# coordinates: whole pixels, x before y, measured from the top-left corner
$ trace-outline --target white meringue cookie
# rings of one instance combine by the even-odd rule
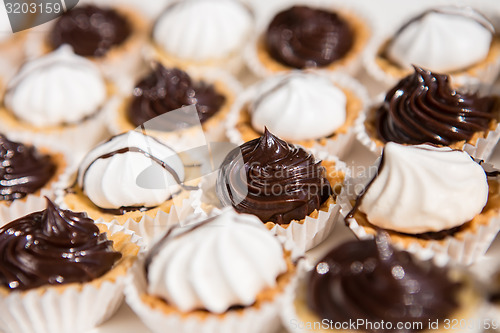
[[[459,10],[447,12],[438,12],[430,11],[421,18],[410,23],[392,40],[387,49],[387,54],[390,59],[402,67],[410,69],[413,64],[433,71],[448,72],[466,68],[486,58],[489,52],[492,36],[490,30],[466,13],[461,15]]]
[[[252,17],[250,13],[242,4],[235,0],[186,0],[175,4],[166,10],[158,20],[154,28],[153,35],[154,41],[168,53],[180,58],[197,61],[224,58],[237,49],[245,43],[252,29]]]
[[[89,60],[74,54],[70,46],[62,46],[57,50],[42,57],[31,61],[24,65],[8,85],[5,100],[6,107],[13,112],[16,117],[27,123],[40,127],[77,122],[98,111],[104,102],[107,94],[105,81],[98,68]]]
[[[226,208],[220,215],[212,219],[174,229],[166,238],[160,241],[160,249],[151,259],[148,269],[148,293],[162,298],[182,311],[187,312],[198,309],[205,309],[213,313],[223,313],[234,305],[248,306],[254,303],[259,292],[276,285],[278,276],[286,271],[287,267],[282,247],[278,239],[269,232],[258,218],[252,215],[236,213],[233,208]]]
[[[346,97],[340,88],[336,87],[333,82],[324,76],[311,73],[297,73],[290,74],[273,77],[262,83],[257,92],[256,97],[250,108],[252,125],[255,130],[262,133],[266,127],[277,136],[285,140],[306,140],[326,137],[334,133],[346,121]]]
[[[441,231],[459,226],[470,220],[480,213],[487,202],[488,194],[488,186],[486,174],[481,166],[475,162],[466,152],[453,150],[447,147],[439,148],[428,145],[406,146],[390,142],[384,148],[382,169],[362,198],[359,209],[366,214],[369,222],[382,228],[412,234]]]
[[[184,179],[184,167],[182,161],[174,151],[162,143],[153,138],[135,131],[131,131],[112,138],[112,139],[96,147],[85,156],[78,170],[78,185],[83,189],[85,194],[96,206],[108,209],[117,209],[121,207],[155,207],[170,199],[173,193],[179,189],[179,185],[174,175],[176,174],[181,183]],[[141,152],[133,151],[127,151],[115,154],[112,153],[126,148],[139,149],[166,164],[172,171],[167,170],[150,157]],[[105,157],[109,153],[113,156]]]

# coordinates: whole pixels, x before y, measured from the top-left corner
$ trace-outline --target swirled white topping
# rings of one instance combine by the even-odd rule
[[[311,73],[292,73],[273,77],[262,83],[258,90],[256,98],[250,107],[252,127],[259,132],[264,132],[265,126],[276,135],[285,140],[305,140],[326,137],[334,133],[346,121],[346,95],[331,80],[324,76]]]
[[[282,247],[278,239],[269,232],[258,218],[252,215],[236,213],[231,207],[220,215],[210,220],[175,229],[159,243],[159,252],[153,256],[148,268],[148,293],[162,298],[182,311],[187,312],[198,309],[205,309],[213,313],[223,313],[232,306],[248,306],[254,303],[259,292],[276,285],[278,276],[287,270]]]
[[[182,161],[173,150],[151,137],[134,131],[130,131],[115,137],[91,150],[80,164],[78,176],[78,184],[87,196],[97,207],[109,209],[117,209],[121,207],[152,207],[157,206],[169,199],[179,189],[178,180],[184,181],[184,167]],[[165,163],[165,167],[160,164]]]
[[[430,11],[421,18],[410,23],[396,36],[388,47],[387,54],[390,59],[402,67],[410,69],[412,64],[427,68],[433,71],[445,72],[464,69],[486,58],[489,51],[492,38],[492,34],[488,28],[480,23],[474,16],[469,15],[470,11],[465,9],[461,11],[457,9],[453,11],[439,12]]]
[[[252,29],[252,17],[250,13],[242,4],[235,0],[184,0],[170,7],[161,15],[156,24],[153,33],[153,40],[168,53],[180,58],[197,61],[223,58],[234,52],[245,43]]]
[[[74,54],[70,46],[62,46],[57,50],[42,57],[31,61],[24,65],[16,76],[9,82],[5,99],[5,103],[8,109],[12,111],[16,117],[27,123],[40,127],[77,122],[98,111],[106,98],[106,84],[98,68],[89,60]]]
[[[362,199],[359,209],[366,214],[369,222],[379,227],[400,232],[415,234],[429,232],[435,232],[453,228],[461,225],[470,220],[480,213],[487,202],[488,194],[488,185],[486,176],[482,167],[471,159],[467,152],[457,151],[447,148],[439,148],[429,145],[407,146],[389,142],[385,145],[382,169],[366,192]]]

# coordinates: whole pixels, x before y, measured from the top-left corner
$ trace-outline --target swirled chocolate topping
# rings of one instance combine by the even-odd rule
[[[385,236],[378,235],[376,240],[353,241],[345,243],[328,253],[316,266],[310,274],[307,289],[307,303],[309,308],[322,318],[338,322],[347,322],[365,318],[366,321],[392,323],[394,330],[398,322],[421,322],[424,330],[428,328],[429,320],[445,319],[458,307],[457,294],[461,284],[448,280],[446,269],[435,266],[431,261],[419,262],[406,252],[396,250],[390,246]],[[377,330],[366,326],[362,331],[380,332],[385,330]],[[411,329],[402,329],[397,332],[411,332]]]
[[[431,73],[430,71],[414,66],[414,73],[404,78],[388,92],[383,103],[377,111],[375,121],[378,137],[385,142],[391,141],[406,144],[412,144],[431,143],[441,145],[449,145],[457,141],[468,140],[477,132],[488,130],[490,122],[494,117],[494,113],[497,103],[497,99],[489,96],[481,97],[476,94],[461,93],[451,88],[448,75]]]
[[[0,134],[0,200],[10,201],[22,198],[31,193],[35,192],[44,186],[54,175],[56,170],[56,166],[49,155],[40,154],[33,146],[27,146],[17,142],[9,141],[5,136]]]
[[[77,213],[67,210],[62,210],[47,199],[47,209],[30,214],[9,223],[0,229],[0,285],[16,290],[26,290],[45,285],[57,285],[75,282],[83,283],[99,277],[109,271],[117,260],[121,259],[121,253],[114,251],[112,247],[113,242],[107,238],[105,233],[100,234],[98,228],[90,218],[84,213]]]
[[[63,44],[67,44],[71,45],[75,53],[82,56],[101,57],[105,56],[111,48],[124,42],[132,32],[130,24],[124,17],[112,9],[105,9],[90,5],[76,7],[64,13],[56,22],[49,36],[49,42],[53,49],[56,49]]]
[[[217,192],[223,204],[233,206],[239,212],[252,214],[258,216],[264,223],[269,221],[285,225],[293,220],[300,220],[315,210],[332,195],[332,189],[326,177],[326,170],[314,156],[303,149],[287,143],[273,135],[266,128],[263,136],[245,143],[228,154],[222,164],[217,182]],[[240,153],[244,159],[238,158]]]
[[[287,66],[296,68],[317,67],[326,66],[341,58],[351,49],[353,42],[353,31],[347,22],[335,13],[303,6],[295,6],[277,14],[271,22],[265,36],[266,47],[273,59]]]
[[[176,68],[166,68],[157,63],[156,69],[143,79],[134,90],[134,95],[131,103],[128,109],[128,119],[136,126],[140,126],[149,120],[173,110],[180,108],[187,105],[196,104],[198,115],[201,123],[207,120],[217,112],[221,108],[225,101],[225,97],[217,92],[213,85],[203,82],[205,81],[194,82],[186,72]],[[181,119],[184,117],[172,114],[167,121],[161,122],[161,130],[171,131],[189,127],[189,119]]]

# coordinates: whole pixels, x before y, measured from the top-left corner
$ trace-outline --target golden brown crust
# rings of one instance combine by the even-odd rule
[[[20,292],[24,295],[30,292],[35,291],[41,295],[42,295],[49,290],[55,290],[59,293],[63,293],[66,289],[76,289],[76,291],[81,291],[86,285],[90,284],[96,288],[100,288],[103,283],[108,282],[114,283],[119,277],[123,277],[136,260],[140,249],[138,245],[131,242],[131,236],[122,232],[118,232],[112,235],[108,234],[108,239],[113,240],[113,249],[122,254],[122,258],[116,263],[112,269],[102,276],[87,283],[70,283],[57,286],[53,285],[44,286],[34,289]],[[0,287],[0,296],[7,296],[10,294],[10,290],[4,287]],[[106,225],[98,224],[99,229],[101,233],[107,232],[109,231]]]
[[[195,317],[199,319],[204,320],[215,317],[221,319],[230,314],[235,313],[242,316],[248,308],[258,309],[265,304],[274,301],[279,296],[283,294],[295,274],[296,268],[292,261],[291,254],[289,251],[284,251],[284,254],[287,266],[287,271],[279,276],[278,275],[276,287],[268,288],[260,292],[256,297],[256,302],[249,307],[228,310],[224,313],[220,314],[214,314],[204,310],[199,310],[188,312],[182,312],[174,306],[170,305],[165,301],[157,297],[147,294],[142,294],[141,299],[143,303],[152,309],[160,311],[167,315],[177,314],[183,318]]]
[[[317,143],[324,146],[328,140],[335,140],[336,136],[340,134],[346,134],[352,127],[358,115],[362,112],[363,104],[362,100],[356,96],[355,92],[349,90],[341,87],[339,87],[346,96],[346,120],[343,125],[336,130],[333,134],[328,137],[315,140],[314,139],[306,140],[288,140],[288,142],[300,145],[304,147],[309,148],[313,146]],[[248,108],[250,103],[247,103],[240,111],[235,127],[240,134],[244,142],[260,137],[263,134],[258,132],[252,127],[251,118]]]
[[[354,33],[355,39],[352,47],[343,58],[336,61],[327,66],[320,68],[327,70],[336,70],[337,68],[345,66],[354,61],[355,58],[359,57],[362,51],[366,46],[371,35],[369,28],[363,20],[354,13],[343,10],[335,9],[335,7],[332,11],[337,13],[349,23]],[[273,59],[269,54],[267,50],[262,35],[257,42],[256,49],[257,57],[261,64],[270,72],[275,73],[285,71],[295,70],[295,69],[280,63]]]

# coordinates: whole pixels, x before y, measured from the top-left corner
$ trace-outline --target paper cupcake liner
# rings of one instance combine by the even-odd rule
[[[491,218],[488,224],[480,226],[475,230],[464,233],[461,239],[455,238],[451,236],[447,237],[443,240],[427,240],[425,245],[418,244],[417,240],[403,244],[402,242],[394,241],[391,237],[391,241],[396,248],[402,249],[414,254],[421,259],[446,256],[455,263],[466,265],[472,264],[485,254],[500,229],[500,216],[498,215]],[[353,208],[351,201],[357,197],[356,193],[361,193],[372,176],[365,175],[357,178],[348,177],[344,183],[344,186],[338,200],[338,202],[344,215],[347,215]],[[372,234],[367,233],[364,227],[358,224],[355,218],[349,218],[344,221],[359,240],[375,238]]]
[[[302,224],[294,220],[285,228],[277,223],[270,231],[279,236],[282,236],[293,241],[298,248],[305,252],[310,249],[315,247],[327,238],[332,230],[336,222],[343,219],[343,217],[340,212],[340,206],[335,204],[331,204],[326,212],[324,211],[319,211],[318,217],[314,218],[307,216]]]
[[[490,130],[485,138],[479,138],[474,146],[468,143],[464,144],[463,150],[470,154],[470,155],[476,159],[481,160],[487,161],[492,154],[500,138],[500,122],[494,130]]]
[[[263,82],[258,82],[248,88],[242,93],[238,97],[232,107],[226,121],[226,135],[229,141],[234,144],[239,145],[243,144],[244,140],[240,132],[236,127],[241,113],[247,104],[256,98],[260,86]],[[324,76],[333,82],[334,85],[347,90],[353,94],[355,98],[361,102],[360,113],[366,108],[369,102],[369,97],[365,88],[355,79],[342,73],[332,72],[322,70],[318,70],[313,73]],[[317,151],[324,151],[332,155],[341,157],[348,153],[355,139],[354,131],[352,127],[345,133],[337,133],[334,138],[327,138],[324,144],[319,142],[314,143],[310,149]],[[275,74],[279,76],[284,74]]]
[[[246,308],[242,313],[228,313],[223,316],[213,316],[209,315],[205,318],[175,314],[167,315],[160,310],[154,309],[143,303],[141,299],[141,295],[146,294],[147,287],[147,283],[143,267],[143,260],[137,261],[132,269],[132,274],[128,275],[127,284],[125,290],[126,302],[143,322],[152,332],[157,333],[168,331],[183,333],[232,333],[236,332],[249,333],[273,333],[277,331],[280,326],[279,312],[284,300],[293,291],[293,287],[297,278],[296,272],[282,293],[276,296],[273,300],[262,303],[259,308],[251,307]],[[290,251],[292,261],[297,262],[296,271],[301,271],[304,260],[301,260],[303,253],[300,249],[296,248],[294,244],[282,238],[279,238],[282,243],[285,250]],[[220,210],[215,210],[210,216],[220,214]]]
[[[123,290],[125,285],[126,275],[124,274],[113,281],[104,281],[98,288],[90,283],[83,284],[80,288],[76,286],[69,286],[62,291],[48,287],[41,294],[39,289],[35,289],[25,292],[13,292],[4,297],[0,297],[0,310],[3,314],[0,318],[0,328],[7,333],[29,333],[33,332],[46,333],[86,332],[103,322],[116,312],[123,299]],[[115,222],[107,223],[96,221],[96,223],[102,223],[107,226],[109,235],[121,232],[131,236],[130,242],[141,246],[141,239]]]
[[[146,128],[146,133],[164,142],[172,148],[179,152],[203,146],[211,142],[223,142],[227,141],[225,130],[225,117],[217,114],[213,117],[222,116],[222,119],[218,122],[213,119],[209,119],[203,124],[203,130],[200,128],[188,128],[183,130],[168,132],[162,132]],[[241,85],[238,80],[229,73],[223,70],[206,69],[197,73],[187,71],[194,79],[209,82],[220,82],[224,89],[232,96],[231,99],[235,100],[242,90]],[[120,109],[123,105],[125,97],[121,96],[116,96],[109,101],[105,111],[106,123],[109,130],[114,136],[123,132],[123,127],[118,124],[117,120],[119,117]],[[130,90],[126,96],[130,96]],[[231,110],[231,104],[227,106]],[[136,129],[141,130],[138,126]]]
[[[369,135],[366,130],[365,123],[367,119],[367,113],[371,108],[373,106],[368,106],[367,109],[362,112],[355,121],[353,130],[355,134],[356,139],[365,147],[371,152],[377,156],[381,155],[383,150],[383,146],[378,145]]]
[[[138,221],[129,218],[123,225],[126,228],[132,231],[143,239],[146,248],[151,248],[155,241],[161,237],[173,226],[177,224],[181,224],[185,221],[192,218],[203,218],[208,216],[201,208],[200,201],[202,193],[201,190],[191,192],[189,197],[182,200],[181,204],[172,206],[172,207],[169,213],[160,210],[154,217],[152,217],[145,215]]]
[[[261,17],[267,17],[266,23],[262,19],[257,26],[258,32],[245,48],[244,59],[248,68],[258,77],[266,77],[281,72],[296,70],[292,68],[280,71],[273,71],[267,68],[261,61],[258,56],[258,42],[267,29],[267,27],[274,15],[281,11],[296,5],[303,5],[315,8],[330,10],[336,10],[356,16],[365,26],[366,30],[370,35],[359,53],[355,55],[345,64],[335,64],[335,68],[328,68],[328,66],[320,69],[338,72],[342,72],[355,76],[362,66],[362,58],[367,46],[370,42],[376,32],[376,27],[371,16],[358,6],[344,2],[328,0],[312,0],[308,1],[302,0],[292,0],[294,1],[284,3],[280,6],[270,5],[267,7],[273,12],[261,13]]]

